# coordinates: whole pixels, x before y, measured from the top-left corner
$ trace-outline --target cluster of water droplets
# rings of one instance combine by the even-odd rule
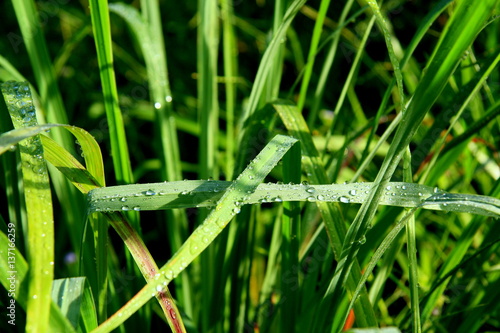
[[[27,82],[8,81],[2,84],[2,89],[8,109],[13,118],[14,122],[17,122],[16,127],[25,127],[37,125],[35,108],[32,102],[30,89]]]
[[[10,113],[16,128],[35,126],[37,124],[35,108],[32,101],[30,88],[27,82],[6,81],[2,86],[2,91],[5,97],[6,104]],[[23,155],[23,167],[30,170],[37,176],[46,176],[47,170],[43,156],[43,150],[41,140],[37,135],[26,139],[20,145],[20,150]]]

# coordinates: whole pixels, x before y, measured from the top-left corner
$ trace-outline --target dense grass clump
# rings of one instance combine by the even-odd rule
[[[3,99],[0,105],[0,219],[1,332],[152,332],[169,330],[176,332],[491,332],[500,330],[499,282],[500,212],[500,155],[499,0],[384,1],[265,1],[205,0],[180,2],[144,0],[129,3],[92,0],[85,2],[16,0],[0,4],[4,35],[0,40],[0,77]]]

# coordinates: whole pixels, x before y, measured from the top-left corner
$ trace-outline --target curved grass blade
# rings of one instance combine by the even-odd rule
[[[156,264],[144,243],[137,233],[122,214],[115,214],[109,213],[104,215],[105,218],[117,232],[123,240],[147,282],[154,278],[158,272],[158,268]],[[61,171],[82,193],[86,193],[90,190],[98,187],[98,182],[74,157],[52,140],[48,138],[44,138],[43,142],[47,150],[47,160]],[[185,332],[185,328],[179,311],[172,298],[168,289],[163,292],[158,294],[157,297],[171,328],[175,332]],[[97,226],[100,232],[105,235],[107,230],[107,223],[101,223]],[[85,148],[84,143],[81,148]]]
[[[0,135],[0,151],[26,138],[55,127],[62,127],[68,129],[78,140],[81,146],[88,170],[70,153],[54,141],[48,137],[42,136],[41,140],[45,149],[45,159],[52,164],[72,182],[74,186],[84,194],[104,184],[104,174],[100,149],[98,145],[90,134],[82,129],[73,126],[56,124],[30,126],[25,130],[14,130]],[[122,237],[146,280],[154,278],[158,268],[145,245],[123,215],[113,214],[105,214],[106,218]],[[181,316],[168,290],[157,296],[161,306],[174,332],[185,332]],[[107,224],[98,222],[99,233],[106,236]],[[98,253],[106,253],[106,251],[98,251]]]
[[[85,277],[75,277],[73,278],[58,279],[53,281],[52,288],[52,298],[72,325],[74,327],[78,327],[78,323],[80,319],[80,309],[84,291]],[[86,319],[92,319],[96,325],[97,323],[97,317],[95,311]]]
[[[101,151],[96,141],[89,133],[82,129],[74,126],[58,124],[45,124],[26,127],[13,130],[0,135],[0,155],[6,151],[11,147],[24,139],[29,138],[44,132],[53,128],[62,127],[71,132],[77,139],[81,147],[88,171],[68,152],[53,140],[46,136],[40,136],[45,149],[52,148],[49,152],[54,152],[51,156],[50,162],[57,167],[61,163],[67,165],[67,160],[71,161],[70,165],[75,168],[88,172],[88,177],[84,177],[78,172],[72,173],[68,173],[70,181],[72,181],[77,188],[84,186],[79,190],[84,194],[94,188],[104,186],[104,172]],[[72,172],[71,167],[68,167],[68,172]],[[85,189],[85,185],[93,185]]]
[[[189,265],[219,234],[235,215],[241,211],[241,203],[245,201],[247,196],[253,193],[259,184],[297,140],[293,138],[280,135],[276,135],[265,147],[229,187],[205,220],[193,233],[173,257],[162,268],[154,282],[150,282],[131,300],[127,304],[93,332],[107,332],[118,326],[140,308],[155,294],[163,291],[169,283]]]

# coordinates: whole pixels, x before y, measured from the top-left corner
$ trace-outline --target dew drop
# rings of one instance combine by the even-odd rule
[[[315,197],[311,196],[310,195],[307,199],[307,201],[312,202],[314,202],[316,200]]]
[[[279,197],[277,197],[273,200],[276,202],[282,202],[283,200]]]
[[[160,109],[161,107],[161,103],[157,102],[154,104],[154,106],[156,109]]]
[[[352,189],[354,190],[350,190],[349,193],[351,196],[355,196],[357,192],[355,191],[357,190]]]
[[[239,208],[238,206],[234,208],[232,212],[233,212],[233,215],[238,214],[241,212],[240,206]]]
[[[306,192],[310,193],[314,193],[315,192],[315,188],[314,187],[310,187],[306,189]]]
[[[123,197],[119,200],[122,202],[126,202],[127,199],[124,197]]]
[[[367,237],[363,236],[358,240],[358,243],[362,245],[366,243],[366,238]]]
[[[122,208],[122,211],[127,211],[131,209],[127,206],[122,206],[121,210]]]
[[[433,191],[434,193],[438,193],[439,192],[439,188],[437,187],[435,187]]]
[[[392,186],[388,185],[386,188],[386,190],[390,191],[391,189],[392,191]]]
[[[165,97],[165,99],[167,103],[171,103],[173,99],[172,96],[168,95]]]
[[[161,292],[163,289],[162,285],[158,285],[156,288],[157,293],[158,292]]]
[[[319,201],[324,201],[325,198],[324,195],[318,195],[317,198]]]
[[[197,244],[193,242],[190,247],[190,251],[192,255],[196,255],[198,251],[198,246]]]
[[[174,278],[174,274],[172,270],[167,270],[169,271],[165,272],[165,275],[166,279],[171,280]]]
[[[141,208],[138,206],[137,206],[132,209],[135,211],[141,211]]]
[[[152,190],[150,189],[144,192],[144,194],[148,196],[151,196],[157,194]]]
[[[400,188],[402,188],[402,190],[406,190],[408,188],[404,185]]]
[[[350,199],[346,198],[348,197],[341,196],[340,198],[339,196],[339,201],[343,203],[350,203]]]

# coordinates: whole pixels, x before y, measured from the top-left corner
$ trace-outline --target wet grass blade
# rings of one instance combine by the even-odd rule
[[[50,296],[54,271],[54,224],[52,206],[52,200],[46,163],[44,157],[44,153],[39,135],[22,140],[18,145],[21,157],[21,164],[24,187],[24,194],[27,213],[27,239],[26,243],[29,269],[28,292],[26,311],[27,315],[26,322],[26,332],[39,331],[45,332],[49,330],[49,318],[51,302]],[[2,92],[13,123],[15,128],[27,127],[36,125],[35,109],[31,99],[30,89],[27,83],[10,82],[2,84]]]
[[[196,207],[213,207],[231,185],[230,181],[210,181],[195,180],[189,181],[169,182],[102,187],[90,191],[88,198],[90,212],[101,212],[124,211],[136,209],[141,211]],[[451,193],[439,190],[435,187],[405,182],[389,182],[386,187],[385,191],[379,202],[380,205],[413,208],[423,204],[422,208],[452,212],[463,212],[495,217],[499,214],[500,201],[494,197],[470,194]],[[369,196],[369,190],[376,184],[371,182],[344,184],[278,184],[268,183],[259,185],[254,192],[246,197],[242,204],[256,204],[270,202],[276,202],[276,198],[286,201],[332,202],[344,204],[363,204]],[[315,190],[311,192],[310,186]],[[441,196],[435,196],[437,192]]]
[[[306,172],[311,183],[320,184],[325,184],[329,183],[323,163],[315,146],[310,132],[304,119],[294,106],[285,103],[273,104],[273,106],[280,116],[290,134],[300,140],[303,151],[303,165]],[[345,224],[339,208],[338,204],[329,204],[322,201],[323,196],[318,197],[315,187],[312,187],[313,196],[311,200],[316,202],[318,208],[323,218],[332,249],[337,260],[339,260],[346,232]],[[376,319],[373,310],[367,296],[366,289],[364,289],[356,305],[355,312],[364,314],[358,318],[358,324],[363,327],[376,326]],[[317,329],[321,330],[327,317],[324,311],[330,306],[322,306],[321,310],[316,312],[316,318],[311,325]],[[360,276],[360,269],[357,262],[353,264],[355,277]],[[339,196],[337,201],[346,203],[350,201],[350,197]],[[322,305],[329,302],[336,301],[342,301],[341,297],[332,301],[332,298],[322,301]],[[348,288],[354,290],[355,280],[348,281]],[[354,192],[349,192],[355,196],[359,193],[353,188]],[[305,190],[310,194],[312,192]]]
[[[388,153],[380,169],[375,181],[377,185],[371,190],[367,201],[363,204],[350,228],[346,238],[341,261],[338,267],[342,282],[347,275],[348,277],[352,259],[356,257],[357,247],[351,245],[364,236],[368,226],[374,215],[379,201],[389,180],[392,176],[405,150],[422,120],[441,92],[461,59],[462,55],[474,40],[488,18],[497,1],[491,0],[481,6],[474,6],[471,1],[464,1],[460,3],[444,31],[426,70],[426,74],[423,77],[404,115]],[[335,288],[340,293],[341,284],[339,284]]]
[[[241,204],[247,196],[253,193],[258,185],[297,140],[290,137],[278,135],[267,145],[229,187],[205,220],[193,233],[173,257],[162,268],[154,282],[150,282],[131,300],[127,304],[93,332],[106,332],[118,326],[157,293],[163,292],[167,285],[191,263],[219,234],[236,214],[241,211]]]

